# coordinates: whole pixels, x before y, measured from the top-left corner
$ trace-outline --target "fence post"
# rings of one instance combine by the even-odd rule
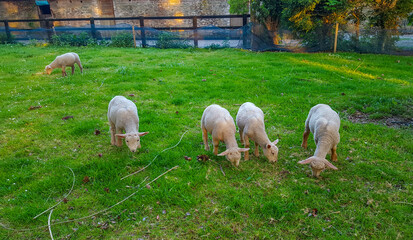
[[[10,43],[12,39],[11,40],[11,35],[8,22],[6,19],[4,22],[6,34],[7,36],[7,42]]]
[[[335,30],[335,37],[334,44],[334,48],[333,52],[336,53],[337,47],[338,33],[338,29],[339,23],[336,23]]]
[[[45,21],[46,30],[48,41],[51,42],[52,40],[52,33],[50,28],[50,24],[49,20],[45,19],[44,21]]]
[[[191,20],[193,20],[193,24],[194,36],[194,47],[196,47],[197,49],[198,45],[198,40],[197,25],[197,18],[196,16]]]
[[[92,16],[90,19],[91,31],[92,39],[93,37],[96,41],[97,39],[96,34],[96,30],[95,26],[94,19]]]
[[[146,39],[144,25],[144,17],[141,16],[139,20],[140,21],[141,35],[142,47],[145,48],[146,46]]]
[[[248,46],[247,45],[247,35],[246,30],[247,26],[246,28],[247,22],[247,16],[245,13],[243,16],[243,34],[242,32],[243,36],[242,35],[243,43],[243,47],[245,50]]]
[[[137,47],[136,44],[136,36],[135,29],[135,25],[132,25],[132,29],[133,37],[134,47],[136,48]]]

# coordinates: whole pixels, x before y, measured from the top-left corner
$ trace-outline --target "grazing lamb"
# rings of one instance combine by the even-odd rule
[[[132,152],[136,152],[137,148],[141,148],[140,137],[145,135],[150,132],[139,132],[139,119],[137,109],[135,104],[131,101],[122,96],[115,96],[110,102],[108,108],[108,119],[110,124],[111,140],[112,145],[122,146],[122,140],[124,137],[126,144]],[[125,134],[121,134],[123,130],[125,130]]]
[[[264,155],[268,158],[269,162],[276,162],[278,159],[278,149],[276,145],[279,141],[278,139],[273,142],[270,141],[265,131],[264,118],[263,111],[252,103],[246,102],[240,106],[239,110],[236,117],[236,123],[238,127],[240,135],[241,142],[244,143],[244,147],[248,148],[250,144],[249,142],[249,138],[255,142],[255,151],[254,153],[257,158],[259,155],[259,146],[261,146],[263,150]],[[244,159],[249,161],[249,153],[248,151],[244,153]]]
[[[236,129],[235,126],[234,121],[230,114],[226,109],[219,106],[219,105],[214,104],[209,106],[204,110],[201,121],[201,125],[204,145],[206,152],[210,150],[208,143],[208,132],[212,135],[213,144],[214,148],[213,153],[219,156],[225,156],[233,165],[237,167],[241,158],[240,152],[245,152],[249,150],[249,148],[239,148],[236,141],[235,136]],[[220,141],[225,142],[226,146],[226,150],[218,155],[218,146]]]
[[[83,69],[78,54],[74,53],[67,53],[56,57],[56,59],[51,63],[45,67],[45,69],[46,73],[50,75],[54,68],[62,68],[62,76],[67,76],[65,69],[65,67],[69,67],[69,65],[72,69],[72,76],[74,73],[74,66],[75,62],[79,67],[82,74]]]
[[[315,155],[298,163],[303,164],[310,164],[313,176],[318,177],[322,171],[328,168],[336,170],[338,169],[326,159],[326,155],[331,151],[331,160],[337,161],[337,156],[336,152],[337,146],[340,140],[339,130],[340,126],[340,119],[337,113],[327,105],[323,104],[318,104],[311,109],[305,123],[305,130],[303,136],[302,148],[307,148],[307,140],[311,130],[313,134],[316,145]]]

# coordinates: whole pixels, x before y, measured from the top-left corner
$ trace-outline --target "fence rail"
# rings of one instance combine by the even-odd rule
[[[95,21],[110,21],[139,20],[139,26],[136,30],[140,31],[140,39],[142,43],[142,47],[147,47],[146,43],[145,26],[145,21],[152,20],[192,20],[192,26],[188,27],[155,27],[152,29],[173,31],[182,30],[194,30],[194,35],[193,39],[195,47],[198,47],[198,40],[197,36],[198,22],[199,19],[221,19],[242,18],[242,26],[218,26],[219,28],[226,29],[236,29],[242,27],[248,23],[249,14],[244,14],[242,15],[218,15],[196,16],[171,16],[147,17],[143,16],[133,17],[103,17],[93,18],[95,17],[87,18],[59,18],[37,19],[0,19],[0,22],[3,22],[6,35],[8,41],[12,41],[12,32],[28,31],[27,30],[15,29],[10,29],[9,23],[24,22],[43,22],[46,29],[34,29],[29,31],[42,31],[46,32],[47,38],[50,42],[55,31],[53,28],[54,22],[81,21],[89,21],[91,27],[73,28],[74,29],[68,28],[65,30],[83,30],[90,31],[91,35],[94,39],[102,39],[98,36],[97,31],[102,30],[114,30],[110,28],[100,28],[95,26]],[[15,39],[18,40],[28,40],[26,39]]]

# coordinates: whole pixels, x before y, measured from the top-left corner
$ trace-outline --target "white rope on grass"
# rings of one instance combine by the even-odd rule
[[[81,220],[94,216],[107,211],[108,210],[122,203],[136,194],[141,190],[143,189],[143,187],[139,187],[139,189],[128,196],[122,200],[111,206],[107,208],[89,215],[84,217],[79,218],[65,221],[61,222],[57,222],[52,224],[28,229],[16,229],[10,228],[1,223],[0,222],[0,226],[4,228],[5,229],[15,231],[30,231],[50,226],[63,224]],[[179,167],[178,165],[166,171],[145,185],[149,185],[157,180],[169,172],[178,168]],[[141,183],[145,182],[148,177],[146,177]]]
[[[181,137],[178,143],[171,147],[167,148],[163,150],[155,156],[153,160],[147,165],[139,170],[128,175],[120,179],[122,180],[126,178],[136,174],[144,170],[151,165],[160,154],[166,151],[176,147],[181,141],[183,137],[188,131],[188,130],[184,132]]]
[[[69,192],[64,196],[62,200],[61,200],[57,203],[51,207],[44,211],[39,214],[32,219],[35,219],[45,213],[59,205],[63,200],[69,196],[73,189],[75,184],[75,176],[74,171],[69,167],[65,167],[68,168],[72,173],[73,177],[73,181],[72,186]]]

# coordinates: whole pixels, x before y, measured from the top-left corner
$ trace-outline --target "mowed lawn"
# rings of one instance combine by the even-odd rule
[[[231,239],[413,239],[413,126],[413,57],[345,53],[331,54],[258,53],[233,49],[215,50],[173,50],[94,47],[72,48],[0,46],[0,239],[50,239],[48,227],[49,211],[34,220],[36,215],[63,200],[53,211],[51,217],[51,230],[55,239],[185,239],[192,238]],[[234,120],[240,104],[248,101],[254,103],[265,112],[266,129],[271,141],[279,139],[279,161],[272,165],[262,155],[258,158],[252,155],[249,161],[242,161],[237,169],[222,157],[218,157],[203,149],[200,121],[204,108],[214,103],[228,109]],[[319,103],[328,104],[339,113],[341,120],[341,141],[338,146],[338,171],[325,170],[319,179],[312,178],[310,166],[296,163],[314,154],[315,146],[311,133],[307,151],[301,148],[304,123],[310,108]],[[140,119],[140,131],[150,131],[141,139],[142,147],[137,153],[131,153],[125,145],[120,148],[110,145],[109,126],[106,115],[109,101],[116,95],[121,95],[136,102]],[[78,52],[84,67],[83,75],[76,69],[75,75],[62,78],[58,68],[50,75],[43,75],[43,70],[56,56],[71,51]],[[132,197],[105,212],[92,217],[78,219],[105,209],[135,193]],[[122,180],[121,178],[149,164],[160,153],[148,169]],[[146,187],[147,183],[174,166],[180,166]],[[209,155],[210,161],[198,162],[197,155]],[[161,153],[164,149],[174,146],[185,132],[181,142],[176,147]],[[220,152],[226,148],[221,142]],[[74,222],[58,224],[70,220]]]

